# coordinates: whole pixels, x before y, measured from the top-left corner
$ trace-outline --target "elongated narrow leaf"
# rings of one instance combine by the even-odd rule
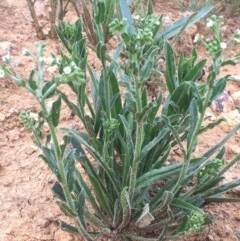
[[[112,116],[114,118],[118,118],[118,116],[120,113],[122,109],[122,104],[120,92],[118,80],[116,76],[112,70],[111,72],[109,68],[109,72],[108,74],[110,75],[111,85],[110,84],[111,90],[111,96],[112,96],[111,100],[111,104],[110,104]]]
[[[206,62],[206,60],[202,60],[192,68],[184,77],[184,79],[180,80],[179,81],[179,82],[186,81],[190,81],[194,82],[198,80],[202,75],[203,67],[205,66]]]
[[[164,164],[167,160],[169,156],[171,149],[171,145],[167,145],[167,146],[164,153],[161,153],[164,155],[159,156],[159,158],[155,161],[153,165],[153,169],[160,169]]]
[[[204,155],[204,157],[208,158],[212,156],[216,151],[223,147],[224,144],[237,132],[240,128],[240,124],[236,125],[221,141],[213,147],[207,152]]]
[[[132,157],[133,156],[134,148],[134,142],[133,142],[131,130],[128,122],[125,118],[124,116],[120,115],[119,116],[123,124],[127,139],[127,142],[129,153]]]
[[[228,77],[224,77],[220,79],[215,82],[213,87],[213,91],[211,96],[210,101],[211,102],[217,98],[218,96],[222,94],[226,86],[226,82]]]
[[[223,117],[218,119],[217,120],[212,122],[201,128],[199,132],[198,133],[200,134],[208,130],[213,128],[221,123],[226,121],[227,120]]]
[[[98,10],[96,15],[95,18],[97,24],[102,23],[104,20],[106,14],[105,13],[105,8],[106,10],[105,6],[105,2],[104,1],[101,1],[97,2],[97,10]]]
[[[197,90],[193,87],[193,83],[189,82],[184,82],[181,84],[175,89],[170,98],[170,104],[168,108],[168,116],[175,114],[185,114],[186,112],[189,108],[191,102],[194,96],[194,91]]]
[[[94,195],[93,197],[92,191],[86,183],[79,172],[75,172],[75,177],[79,184],[85,192],[86,197],[89,202],[96,213],[101,219],[104,224],[109,225],[110,225],[107,218],[106,218],[96,201]]]
[[[153,14],[153,7],[152,0],[148,0],[147,5],[147,15],[149,15]]]
[[[103,42],[99,42],[97,45],[97,56],[101,61],[103,65],[105,65],[106,57],[106,46]]]
[[[125,227],[129,224],[131,216],[131,206],[130,199],[128,191],[127,192],[128,187],[124,187],[121,193],[121,199],[120,199],[122,210],[122,222],[120,226],[118,227],[121,229]]]
[[[42,98],[46,99],[54,96],[54,95],[56,91],[56,84],[53,78],[52,80],[47,82],[47,83],[44,84],[42,91]]]
[[[195,212],[203,213],[203,210],[183,200],[178,198],[174,198],[171,204],[173,206],[185,209],[192,211],[197,211]]]
[[[94,226],[98,228],[104,229],[108,227],[107,226],[103,221],[103,220],[98,217],[97,217],[95,213],[92,213],[92,210],[88,211],[90,210],[85,209],[84,212],[84,216],[86,220]]]
[[[121,11],[122,18],[128,19],[127,20],[129,26],[128,29],[129,34],[132,35],[136,32],[135,26],[134,24],[134,20],[133,20],[131,12],[125,0],[119,0],[120,7]]]
[[[36,81],[34,79],[35,73],[36,75],[36,70],[32,70],[28,79],[27,86],[28,90],[31,90],[29,91],[34,92],[38,87]]]
[[[120,218],[121,214],[121,208],[120,204],[119,199],[117,199],[114,204],[114,212],[113,221],[112,225],[114,229],[115,228],[120,224],[121,216]]]
[[[70,233],[75,234],[80,234],[80,233],[77,228],[71,225],[66,223],[67,222],[61,221],[60,224],[61,229]]]
[[[165,136],[169,133],[169,129],[167,128],[163,128],[165,129],[162,129],[154,139],[146,145],[144,146],[142,150],[140,155],[141,157],[141,159],[145,157],[162,139],[164,139]]]
[[[74,201],[75,209],[76,211],[79,219],[80,219],[82,224],[85,229],[86,229],[86,226],[84,218],[85,208],[86,208],[85,205],[86,205],[85,202],[85,191],[82,189],[75,202]]]
[[[176,89],[178,85],[176,77],[176,75],[175,60],[173,50],[171,46],[168,42],[165,42],[164,47],[164,53],[165,57],[166,69],[165,76],[168,89],[170,93],[173,93],[175,89]]]
[[[105,162],[100,154],[89,142],[86,137],[83,133],[78,133],[69,129],[63,128],[62,129],[62,130],[67,132],[71,135],[73,136],[85,146],[92,154],[105,171],[112,183],[116,191],[119,192],[120,188],[120,185],[117,179],[116,178],[115,173],[113,169],[109,167],[108,163]]]
[[[56,181],[51,189],[56,196],[62,201],[66,201],[66,200],[65,196],[64,191],[61,185],[58,181]]]
[[[232,202],[240,202],[240,198],[236,198],[232,197],[234,198],[229,197],[221,198],[223,197],[218,198],[220,197],[213,197],[209,198],[206,198],[205,201],[207,203],[212,203],[210,202],[218,203],[229,202],[227,203]]]
[[[103,210],[111,217],[113,216],[113,206],[112,201],[110,198],[110,196],[107,191],[102,184],[99,178],[96,177],[90,174],[90,175],[88,175],[90,180],[93,186],[95,195],[98,201],[98,202]],[[89,171],[87,169],[88,174],[89,174]]]
[[[72,53],[72,50],[70,45],[68,41],[65,37],[61,28],[62,27],[56,26],[55,25],[54,29],[58,37],[61,41],[63,45],[70,54]]]
[[[39,156],[48,164],[48,165],[54,174],[55,174],[59,181],[60,179],[61,181],[61,178],[59,174],[57,162],[56,155],[55,157],[54,150],[52,149],[50,149],[44,146],[42,146],[41,149],[43,153],[44,154]]]
[[[58,126],[60,116],[61,102],[61,95],[59,95],[57,100],[52,104],[51,115],[52,122],[54,126],[54,127]]]
[[[174,234],[179,234],[180,232],[180,234],[186,231],[187,230],[189,221],[187,220],[189,220],[187,215],[186,215],[180,224],[174,232]]]
[[[60,209],[66,216],[71,217],[75,217],[76,215],[76,213],[68,206],[66,202],[58,201],[56,201],[56,203],[59,207]]]
[[[202,199],[203,198],[207,198],[214,197],[214,196],[222,194],[240,185],[240,179],[235,180],[237,181],[229,182],[227,183],[215,188],[208,190],[205,192],[201,194]]]
[[[162,39],[168,39],[179,33],[181,31],[183,31],[183,26],[187,27],[186,28],[191,26],[194,24],[209,13],[213,8],[212,6],[207,6],[205,7],[199,11],[189,16],[184,17],[181,19],[172,24],[168,27],[166,28],[162,31],[157,34],[157,42],[158,44],[161,40]]]
[[[195,99],[193,99],[190,105],[189,109],[191,120],[190,127],[187,137],[187,144],[188,148],[191,142],[192,143],[196,137],[197,132],[198,130],[197,131],[198,114],[198,107],[196,102]]]
[[[138,178],[136,182],[136,189],[139,189],[144,187],[149,186],[161,180],[166,178],[170,178],[175,176],[179,174],[182,164],[174,164],[169,166],[163,167],[160,169],[154,169],[146,173]]]

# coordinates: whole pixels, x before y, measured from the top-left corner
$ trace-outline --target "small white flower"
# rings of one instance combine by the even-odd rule
[[[240,43],[240,39],[238,38],[234,38],[234,42],[237,44],[239,44]]]
[[[30,51],[28,49],[24,48],[22,51],[22,54],[25,56],[29,56],[30,55]]]
[[[220,44],[221,49],[226,49],[227,46],[226,43],[222,42]]]
[[[29,117],[33,120],[37,122],[39,119],[39,118],[38,114],[34,113],[35,112],[30,112]]]
[[[195,43],[199,42],[199,41],[201,38],[200,34],[198,33],[197,33],[194,38],[193,43]]]
[[[39,57],[39,62],[44,63],[45,63],[45,59],[43,57]]]
[[[240,37],[240,29],[237,29],[235,32],[235,36],[238,37]]]
[[[68,66],[64,68],[63,71],[65,74],[70,74],[71,72],[72,71],[70,66]]]
[[[5,74],[3,69],[0,69],[0,78],[2,78],[6,75]]]
[[[4,56],[3,55],[2,60],[4,62],[10,62],[11,60],[11,56],[8,54]]]
[[[213,20],[209,19],[208,18],[206,26],[209,28],[211,28],[214,24]]]
[[[132,17],[136,20],[139,20],[140,18],[140,16],[138,15],[136,15]]]
[[[70,64],[70,66],[74,68],[75,70],[77,68],[77,64],[76,66],[75,62],[72,61]]]

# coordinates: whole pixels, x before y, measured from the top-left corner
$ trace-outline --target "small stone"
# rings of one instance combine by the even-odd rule
[[[212,235],[208,235],[207,237],[209,241],[214,241],[214,237]]]
[[[31,155],[39,149],[35,146],[33,144],[32,146],[28,146],[25,148],[25,152],[27,155]]]
[[[234,93],[233,92],[232,97],[236,106],[240,106],[240,91],[238,91]]]
[[[3,57],[3,56],[8,54],[10,53],[13,46],[14,45],[10,42],[6,41],[2,42],[0,42],[0,56]]]
[[[5,120],[6,116],[4,114],[0,113],[0,121],[4,122],[3,121]]]
[[[240,211],[238,211],[235,215],[235,219],[238,221],[240,221]]]
[[[20,137],[20,131],[18,130],[10,130],[7,135],[8,140],[11,141],[15,141],[19,139]]]

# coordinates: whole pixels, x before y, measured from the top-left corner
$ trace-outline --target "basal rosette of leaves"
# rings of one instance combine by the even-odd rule
[[[1,76],[5,75],[28,90],[38,100],[41,110],[37,117],[28,112],[20,114],[25,126],[33,131],[35,137],[34,141],[42,151],[41,156],[55,175],[57,180],[52,189],[58,199],[57,204],[64,214],[72,218],[72,225],[61,220],[61,228],[89,240],[96,240],[101,237],[111,240],[167,240],[188,232],[200,232],[211,220],[203,210],[205,204],[212,201],[240,201],[235,198],[224,199],[221,195],[240,184],[240,179],[221,185],[224,173],[240,159],[240,153],[228,163],[224,163],[225,144],[240,127],[240,123],[213,147],[201,156],[193,157],[198,143],[198,136],[219,124],[222,119],[204,126],[205,113],[211,104],[224,90],[226,83],[232,76],[218,77],[222,66],[228,64],[235,65],[239,59],[239,55],[226,59],[222,57],[221,34],[218,27],[212,29],[219,48],[215,51],[208,51],[212,60],[205,82],[198,82],[207,60],[199,60],[196,48],[192,49],[191,57],[186,58],[183,53],[176,60],[169,38],[181,33],[185,27],[190,26],[210,11],[210,6],[182,19],[165,28],[162,27],[162,17],[154,16],[152,4],[148,1],[146,13],[136,18],[132,16],[130,8],[125,0],[115,1],[114,14],[119,17],[110,21],[105,15],[93,14],[95,26],[101,33],[96,45],[96,54],[102,64],[100,74],[96,73],[89,65],[87,47],[88,41],[83,34],[83,25],[80,18],[74,25],[63,24],[55,29],[67,52],[61,52],[61,59],[54,57],[51,63],[44,62],[44,45],[37,45],[37,53],[25,51],[29,57],[36,59],[37,68],[30,73],[28,80],[24,80],[17,74],[10,57],[1,70]],[[146,83],[156,70],[156,64],[159,54],[164,55],[166,71],[164,75],[168,92],[167,98],[164,102],[161,91],[156,101],[149,101]],[[67,128],[60,128],[66,134],[62,139],[57,135],[62,104],[63,100],[81,122],[85,131],[77,131]],[[103,26],[107,26],[110,34],[118,36],[119,41],[113,51],[108,53]],[[51,65],[58,66],[59,74],[44,82],[44,74]],[[174,163],[170,161],[170,152],[177,146],[181,151],[181,161]],[[75,101],[63,91],[62,85],[67,85],[75,96]],[[103,10],[107,1],[92,1],[94,11],[99,4]],[[45,122],[49,127],[50,133],[45,139],[42,130]],[[89,81],[91,85],[91,96],[87,95],[86,85]],[[85,169],[84,174],[76,168],[79,164]],[[48,107],[47,103],[49,99],[53,100],[52,107]],[[220,26],[216,18],[212,26]]]

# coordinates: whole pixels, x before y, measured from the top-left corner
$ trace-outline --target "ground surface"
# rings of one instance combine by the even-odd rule
[[[0,85],[0,221],[0,241],[66,241],[75,240],[72,236],[60,230],[58,226],[58,222],[62,217],[59,210],[54,203],[54,197],[50,189],[55,179],[41,159],[38,158],[39,152],[31,140],[31,134],[24,129],[20,121],[18,116],[21,111],[31,110],[36,111],[37,106],[33,100],[32,96],[23,90],[6,80],[1,80]],[[10,52],[17,66],[23,75],[27,73],[31,67],[31,62],[22,55],[22,48],[34,49],[34,42],[40,41],[36,38],[26,3],[25,1],[6,0],[0,2],[0,57]],[[188,237],[181,240],[237,241],[236,232],[240,232],[240,203],[231,204],[227,203],[225,204],[211,204],[206,208],[210,215],[217,215],[217,220],[200,234]],[[227,117],[228,122],[206,134],[201,139],[201,143],[198,151],[202,152],[222,138],[231,128],[235,124],[240,121],[240,117],[239,112],[235,110],[235,107],[240,106],[240,85],[237,81],[227,86],[226,98],[223,98],[223,109],[220,113],[213,107],[211,111],[212,118]],[[155,2],[155,11],[158,13],[165,13],[170,22],[184,14],[172,3],[163,4],[164,0]],[[227,145],[226,160],[229,161],[240,149],[239,144],[240,134],[236,134]],[[226,22],[226,37],[236,26],[240,26],[240,18],[236,16],[229,16],[228,12],[228,19]],[[48,53],[52,52],[57,53],[59,44],[56,40],[46,39]],[[226,176],[227,180],[239,178],[240,164],[237,164]],[[66,111],[66,115],[62,117],[61,121],[67,126],[76,125],[77,120],[70,120],[68,113]],[[225,68],[225,73],[230,73],[236,75],[240,75],[240,67],[235,68]],[[43,20],[47,13],[46,8],[40,6],[40,12]],[[240,198],[239,192],[237,189],[234,194]],[[202,31],[197,28],[193,31]],[[71,16],[67,17],[72,20]]]

